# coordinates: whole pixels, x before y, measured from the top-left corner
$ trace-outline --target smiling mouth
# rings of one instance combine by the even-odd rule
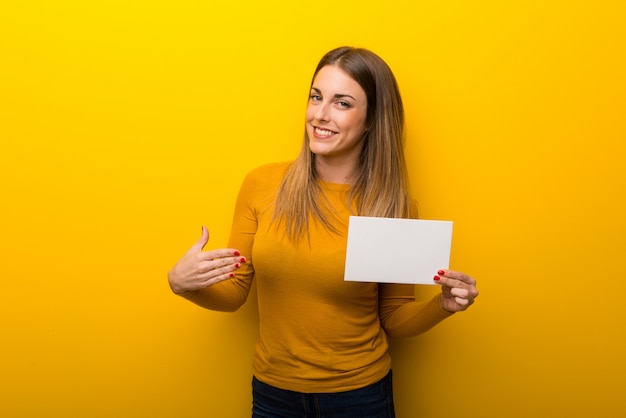
[[[315,132],[316,136],[323,137],[329,137],[337,133],[335,132],[330,130],[324,129],[318,127],[314,127],[314,134]]]

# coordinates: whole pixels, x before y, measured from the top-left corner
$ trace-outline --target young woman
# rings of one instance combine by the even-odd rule
[[[403,150],[404,112],[396,80],[385,62],[369,50],[341,46],[327,53],[318,64],[311,83],[302,151],[294,162],[267,165],[252,171],[243,182],[237,201],[228,249],[202,251],[208,240],[208,232],[203,226],[201,238],[169,272],[169,283],[174,292],[207,309],[233,312],[246,301],[254,277],[257,282],[260,331],[253,361],[253,417],[303,417],[307,416],[371,418],[394,417],[394,411],[388,336],[402,337],[420,334],[456,312],[467,309],[478,295],[475,280],[466,274],[450,270],[433,271],[435,281],[441,285],[441,294],[428,301],[414,301],[413,285],[347,282],[343,280],[349,215],[404,218],[417,218],[415,206],[408,192],[406,167]]]

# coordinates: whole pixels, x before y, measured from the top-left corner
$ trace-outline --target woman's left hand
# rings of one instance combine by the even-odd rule
[[[476,287],[476,280],[466,274],[450,270],[439,270],[438,274],[435,278],[436,283],[441,284],[442,288],[442,294],[440,300],[442,308],[452,313],[465,310],[472,304],[479,293]]]

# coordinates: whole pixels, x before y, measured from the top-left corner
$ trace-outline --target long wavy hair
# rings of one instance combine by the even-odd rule
[[[404,152],[404,110],[396,80],[389,66],[378,56],[366,48],[341,47],[330,51],[321,58],[311,79],[311,87],[320,69],[328,65],[334,65],[343,70],[361,86],[367,96],[366,131],[355,180],[351,185],[347,204],[360,216],[404,218],[409,216],[411,200],[408,188],[408,178]],[[325,198],[320,186],[315,164],[315,157],[309,146],[309,138],[305,128],[303,145],[297,158],[289,167],[278,191],[276,199],[273,220],[284,226],[287,237],[295,242],[304,235],[308,236],[309,216],[315,218],[331,231],[337,230],[330,218],[333,212]]]

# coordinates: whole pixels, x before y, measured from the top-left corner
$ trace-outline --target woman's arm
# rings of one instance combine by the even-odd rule
[[[474,299],[478,296],[475,280],[466,274],[450,270],[439,270],[438,275],[434,276],[434,281],[441,285],[441,294],[435,296],[428,301],[414,301],[414,285],[398,284],[379,284],[379,312],[381,323],[389,336],[396,337],[409,337],[423,333],[456,312],[465,310],[474,303]]]
[[[414,285],[410,284],[379,284],[379,312],[381,323],[387,334],[391,337],[411,337],[425,332],[443,320],[452,315],[452,313],[445,310],[441,307],[439,294],[428,301],[415,301],[414,292]]]
[[[229,243],[229,248],[204,252],[202,249],[208,240],[208,232],[203,226],[203,236],[179,261],[170,271],[168,275],[170,286],[175,293],[206,309],[231,312],[236,310],[244,304],[247,299],[254,275],[251,257],[252,246],[257,226],[256,212],[253,205],[255,193],[254,179],[249,174],[242,184],[236,203]]]

